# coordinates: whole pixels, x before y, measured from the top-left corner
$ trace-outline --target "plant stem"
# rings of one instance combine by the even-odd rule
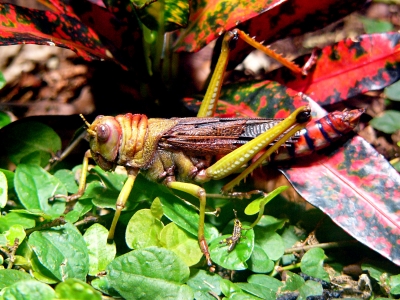
[[[320,248],[325,249],[334,248],[351,246],[357,243],[359,241],[353,240],[350,241],[334,242],[323,243],[312,245],[297,247],[286,249],[284,253],[286,254],[290,254],[294,252],[299,252],[306,251],[313,248]]]

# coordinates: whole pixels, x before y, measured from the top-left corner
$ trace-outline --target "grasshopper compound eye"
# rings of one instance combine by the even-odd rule
[[[110,129],[108,125],[106,124],[102,124],[98,126],[96,130],[97,136],[98,141],[103,143],[108,141],[107,140],[109,139],[110,135]]]

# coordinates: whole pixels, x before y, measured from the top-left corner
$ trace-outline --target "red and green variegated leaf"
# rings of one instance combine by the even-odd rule
[[[0,45],[23,44],[34,44],[53,45],[68,48],[74,51],[86,59],[105,59],[110,57],[107,54],[106,48],[100,40],[98,36],[94,31],[83,24],[80,20],[68,15],[56,14],[52,12],[37,10],[6,4],[0,4]]]
[[[119,63],[136,70],[143,70],[145,67],[145,62],[138,58],[143,56],[142,33],[138,19],[132,17],[128,22],[117,19],[115,15],[106,8],[85,0],[81,0],[77,2],[72,2],[73,7],[70,7],[78,17],[84,24],[92,29],[101,36],[103,41],[107,41],[107,45],[111,44],[113,47],[109,48],[113,55],[113,56]]]
[[[276,82],[266,80],[259,82],[251,82],[227,85],[222,88],[220,98],[215,116],[224,117],[254,117],[277,118],[286,118],[295,108],[308,104],[308,101],[304,98],[302,94],[287,88]],[[192,111],[197,111],[201,102],[197,99],[185,98],[185,106]]]
[[[72,16],[74,15],[73,9],[63,1],[61,0],[36,0],[50,10],[54,12],[56,12],[64,14],[68,14]]]
[[[328,46],[322,49],[315,66],[308,76],[294,75],[283,68],[274,74],[271,74],[271,78],[297,91],[304,92],[321,105],[325,105],[338,102],[368,91],[382,89],[400,78],[400,33],[383,33],[379,34],[364,35],[360,36],[355,39],[348,39],[341,41],[334,45]]]
[[[180,35],[174,46],[176,50],[192,52],[197,51],[218,37],[225,31],[238,27],[246,32],[251,36],[256,36],[258,41],[265,41],[269,43],[280,38],[286,37],[290,35],[297,35],[304,32],[321,28],[353,11],[361,6],[366,0],[347,1],[341,0],[324,0],[313,2],[305,0],[271,0],[267,1],[223,0],[200,0],[196,1],[192,1],[192,10],[187,28],[179,33]],[[243,56],[238,54],[245,50],[247,52],[248,47],[243,43],[239,42],[232,55],[235,59]]]
[[[352,236],[364,244],[378,252],[400,266],[400,176],[392,166],[364,140],[359,137],[355,137],[343,147],[337,150],[328,157],[320,155],[308,158],[306,163],[295,165],[288,169],[282,169],[283,174],[287,177],[294,187],[307,201],[316,206],[332,218],[335,222]]]
[[[141,9],[136,10],[138,15],[143,23],[149,28],[153,30],[157,30],[161,28],[165,31],[170,31],[184,27],[186,27],[188,22],[190,11],[190,5],[188,0],[166,0],[162,2],[157,1]]]

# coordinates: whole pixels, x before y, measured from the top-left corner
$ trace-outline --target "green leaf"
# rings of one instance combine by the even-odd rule
[[[193,292],[191,288],[184,284],[189,278],[189,269],[185,263],[183,263],[177,255],[171,251],[163,248],[149,247],[149,248],[132,251],[117,258],[107,267],[107,276],[113,288],[117,290],[120,295],[126,299],[193,299]]]
[[[55,289],[56,294],[58,299],[65,299],[84,300],[88,299],[93,300],[102,300],[101,293],[97,291],[92,287],[84,282],[71,278],[70,278],[65,281],[58,284]]]
[[[35,217],[31,215],[27,214],[14,212],[11,212],[5,215],[0,215],[0,232],[4,232],[8,230],[14,225],[22,225],[25,229],[34,227],[36,223],[35,221]]]
[[[107,242],[108,230],[103,226],[99,224],[94,224],[87,229],[83,236],[86,243],[87,248],[89,257],[89,270],[88,274],[94,276],[100,272],[105,270],[108,264],[115,258],[116,252],[116,247],[114,242],[111,244]]]
[[[221,295],[220,282],[222,279],[218,274],[210,273],[203,270],[191,269],[191,274],[189,279],[186,284],[193,289],[194,293],[194,298],[197,300],[214,300],[215,298],[208,292],[213,292],[214,295]]]
[[[267,287],[272,290],[272,291],[277,292],[282,285],[283,287],[283,283],[280,281],[272,277],[265,275],[257,274],[253,274],[255,275],[251,275],[248,279],[248,282],[254,284]]]
[[[388,98],[393,101],[400,101],[400,81],[398,81],[385,88],[384,92],[387,98]]]
[[[255,243],[253,251],[249,260],[247,261],[248,269],[256,273],[267,273],[272,271],[274,267],[274,262],[270,259],[269,258],[267,254],[263,249],[262,247]]]
[[[258,226],[254,227],[255,239],[255,244],[259,245],[263,249],[270,259],[275,261],[282,257],[284,253],[284,244],[282,238],[278,234],[273,231],[266,230],[265,228]]]
[[[40,151],[47,154],[48,159],[58,151],[61,149],[61,141],[58,135],[49,127],[40,123],[29,121],[18,121],[10,124],[3,128],[0,134],[0,139],[2,140],[2,144],[7,146],[2,149],[14,164],[18,165],[22,158],[33,152]]]
[[[389,22],[385,21],[377,20],[363,17],[361,20],[364,26],[366,33],[370,34],[375,33],[384,33],[388,32],[393,31],[393,24]]]
[[[78,192],[78,186],[75,179],[75,173],[69,170],[63,169],[62,169],[55,172],[54,175],[57,178],[63,183],[69,193],[73,194]]]
[[[6,112],[0,111],[0,129],[7,125],[11,123],[11,119],[9,115]],[[0,81],[0,85],[1,87],[1,83]]]
[[[164,213],[163,210],[161,202],[159,198],[157,196],[153,201],[150,208],[152,214],[155,218],[160,219],[161,219]]]
[[[85,215],[87,213],[92,210],[93,206],[91,199],[79,199],[74,206],[72,211],[68,212],[65,218],[66,221],[71,223],[75,223],[80,217]]]
[[[0,89],[1,89],[6,85],[6,81],[2,72],[0,72]]]
[[[227,235],[221,236],[213,240],[212,241],[209,248],[211,258],[214,262],[223,267],[227,269],[234,270],[242,270],[247,269],[246,261],[250,258],[254,247],[254,233],[253,229],[242,230],[242,235],[239,241],[234,249],[229,253],[227,246],[220,242],[232,235]]]
[[[145,248],[151,246],[161,246],[159,239],[160,233],[164,226],[162,222],[158,219],[154,217],[150,209],[143,209],[136,212],[131,218],[127,226],[126,231],[125,239],[127,244],[129,248],[134,249],[140,249]]]
[[[107,276],[103,276],[91,281],[92,288],[93,287],[98,290],[105,294],[116,297],[117,298],[121,298],[121,297],[117,291],[112,287]]]
[[[59,282],[59,280],[52,275],[52,273],[41,264],[36,255],[33,251],[31,245],[30,246],[26,238],[23,243],[19,246],[18,251],[18,253],[22,256],[28,261],[29,265],[30,272],[34,278],[40,281],[45,283],[52,284]]]
[[[284,291],[296,291],[300,289],[304,284],[305,283],[304,279],[300,276],[296,274],[289,271],[286,271],[286,280],[283,287],[281,289],[282,293]]]
[[[386,271],[383,269],[371,264],[365,263],[366,264],[362,264],[361,267],[363,271],[367,270],[368,271],[370,276],[378,282],[382,281],[381,280],[381,277]]]
[[[0,290],[1,290],[6,287],[10,286],[22,280],[27,280],[32,279],[31,275],[28,274],[28,273],[11,269],[0,269]]]
[[[23,206],[29,210],[39,210],[53,217],[57,217],[63,213],[65,209],[65,202],[55,201],[53,203],[49,203],[49,199],[56,194],[66,194],[67,192],[63,184],[58,179],[51,175],[40,167],[35,165],[27,165],[21,164],[16,169],[14,181],[15,189]]]
[[[188,232],[197,237],[198,233],[199,219],[198,211],[197,211],[179,198],[171,193],[166,187],[162,187],[165,192],[161,192],[159,195],[160,200],[164,211],[164,215],[169,219]],[[205,237],[207,241],[211,240],[213,237],[218,235],[217,231],[206,224],[205,229]]]
[[[55,293],[53,289],[48,285],[44,283],[34,280],[23,280],[25,281],[20,281],[4,289],[3,292],[2,299],[28,300],[38,300],[36,299],[45,300],[53,300],[55,297]]]
[[[323,292],[323,289],[321,283],[314,281],[308,280],[310,281],[306,281],[304,285],[299,289],[300,294],[298,298],[296,299],[301,300],[305,300],[310,296],[321,296]]]
[[[160,241],[163,246],[168,249],[172,251],[176,254],[189,266],[196,265],[194,264],[198,263],[203,255],[198,244],[198,240],[189,235],[188,233],[179,227],[174,223],[170,223],[164,227],[160,233]]]
[[[14,188],[14,177],[15,173],[5,169],[1,169],[0,167],[0,170],[5,176],[7,180],[8,186],[8,188],[9,190]]]
[[[271,300],[275,300],[276,298],[276,294],[273,290],[268,287],[250,283],[237,283],[235,284],[239,287],[244,291],[253,295],[262,299]],[[231,297],[228,298],[232,299]]]
[[[52,273],[58,280],[63,281],[69,278],[75,278],[84,281],[89,270],[89,259],[87,246],[81,234],[74,226],[69,223],[49,230],[40,231],[36,231],[31,234],[29,238],[29,242],[40,263]]]
[[[16,225],[12,225],[9,230],[5,232],[5,235],[8,241],[8,244],[12,246],[15,242],[15,239],[18,239],[18,244],[22,243],[26,236],[25,230],[24,230],[23,226],[19,224],[14,224]]]
[[[107,172],[103,170],[98,166],[91,169],[91,173],[95,173],[101,181],[95,181],[88,183],[84,194],[81,199],[91,198],[95,206],[103,208],[110,208],[115,209],[116,201],[123,186],[127,178],[127,174],[120,174],[116,172]],[[137,206],[137,201],[141,199],[138,196],[137,186],[140,181],[139,176],[138,177],[127,201],[125,205],[125,210],[130,210]]]
[[[263,211],[264,210],[264,206],[273,199],[279,194],[289,188],[287,187],[289,186],[282,186],[277,188],[271,192],[266,195],[268,196],[258,198],[253,201],[246,206],[245,210],[245,214],[248,215],[253,215],[257,213],[261,210]]]
[[[390,293],[394,295],[399,295],[400,293],[400,273],[399,275],[391,276],[390,277]]]
[[[400,129],[400,121],[399,123],[400,116],[400,112],[393,110],[386,110],[380,117],[376,117],[374,118],[370,121],[370,125],[374,128],[388,134],[391,134]]]
[[[137,11],[138,15],[139,15],[142,22],[149,28],[153,30],[157,30],[161,28],[167,31],[171,31],[186,26],[188,21],[189,13],[189,1],[183,0],[167,0],[163,1],[157,1],[142,9]],[[143,6],[146,1],[135,0],[131,2],[137,3],[139,6]]]
[[[288,225],[283,231],[281,235],[285,245],[285,249],[291,248],[292,247],[298,242],[305,240],[306,236],[305,232],[301,234],[297,233],[300,231],[295,229],[297,228],[296,227],[292,225]]]
[[[0,171],[0,208],[4,208],[7,203],[8,197],[8,188],[7,179],[4,173]]]
[[[239,286],[229,280],[223,279],[220,282],[220,287],[222,292],[226,297],[230,297],[233,293],[241,293],[242,291]]]
[[[325,281],[330,282],[330,279],[328,273],[324,270],[323,265],[325,257],[325,254],[322,248],[312,248],[305,253],[301,260],[301,271],[306,274],[313,277],[321,279]]]

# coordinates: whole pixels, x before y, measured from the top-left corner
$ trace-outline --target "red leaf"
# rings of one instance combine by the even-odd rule
[[[348,1],[340,0],[324,0],[311,2],[306,0],[284,0],[262,1],[254,0],[250,1],[238,0],[234,1],[230,0],[203,0],[193,5],[193,9],[189,21],[187,29],[180,32],[180,37],[173,46],[179,51],[185,51],[192,52],[197,51],[218,37],[224,32],[237,27],[245,31],[251,36],[256,36],[257,40],[269,43],[277,39],[321,28],[346,15],[365,4],[365,0]],[[233,50],[232,57],[237,58],[242,57],[243,51],[247,53],[249,48],[246,44],[239,42],[236,48]]]
[[[296,75],[288,71],[283,69],[276,73],[271,75],[271,78],[297,91],[304,92],[321,105],[325,105],[338,102],[368,91],[381,89],[400,79],[400,33],[385,33],[379,34],[363,35],[354,39],[347,39],[333,45],[323,48],[317,60],[313,71],[307,76]]]
[[[360,137],[355,137],[344,146],[328,156],[317,155],[300,161],[289,169],[280,169],[303,198],[331,217],[333,221],[359,241],[378,252],[400,266],[400,176],[394,168],[369,144]]]
[[[0,45],[23,44],[39,44],[63,47],[71,49],[86,59],[107,59],[111,58],[107,54],[106,48],[100,40],[97,34],[90,28],[84,25],[80,20],[68,15],[58,14],[48,11],[37,10],[6,4],[0,4]]]

